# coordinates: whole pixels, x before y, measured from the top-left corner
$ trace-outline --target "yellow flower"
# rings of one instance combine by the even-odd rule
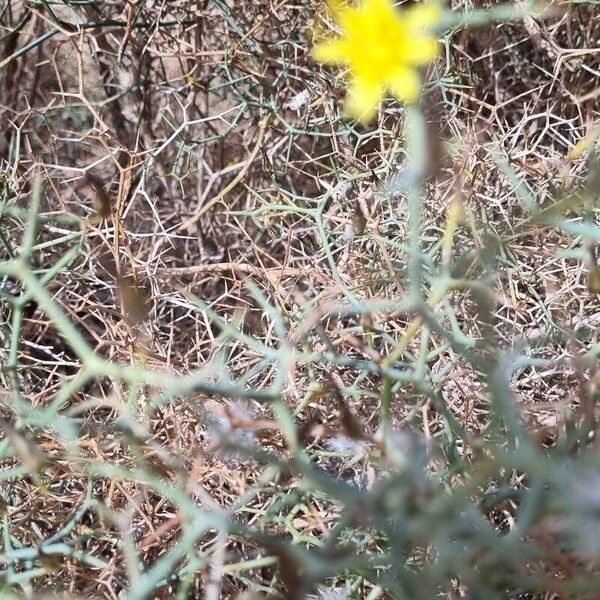
[[[419,96],[421,85],[418,68],[433,60],[440,53],[437,39],[430,34],[430,29],[441,22],[442,10],[438,4],[416,4],[402,11],[396,9],[391,0],[363,0],[361,5],[356,8],[347,7],[337,0],[332,8],[334,18],[343,32],[339,37],[318,44],[313,50],[313,59],[324,64],[342,64],[349,67],[352,79],[345,107],[346,114],[366,123],[373,117],[382,98],[389,92],[399,100],[413,103]]]

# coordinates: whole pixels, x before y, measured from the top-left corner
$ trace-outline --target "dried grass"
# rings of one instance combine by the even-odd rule
[[[376,367],[404,335],[407,343],[397,368],[418,364],[423,379],[472,438],[485,437],[493,426],[486,382],[443,338],[420,327],[413,338],[406,337],[415,318],[405,311],[367,312],[362,316],[328,314],[328,308],[344,301],[344,288],[362,300],[392,301],[406,293],[407,206],[402,194],[386,192],[405,166],[401,107],[387,102],[376,125],[362,129],[341,119],[342,80],[312,64],[306,52],[311,33],[327,18],[321,4],[280,2],[178,2],[52,5],[58,26],[45,2],[8,2],[2,14],[2,111],[3,260],[19,253],[35,177],[42,177],[41,218],[31,258],[39,277],[77,246],[71,261],[46,283],[49,294],[97,355],[117,365],[140,365],[166,378],[188,374],[206,365],[259,391],[278,376],[263,351],[278,346],[277,320],[248,285],[253,283],[284,321],[291,340],[313,358],[296,362],[285,383],[285,402],[297,420],[299,441],[322,471],[369,490],[387,469],[379,436],[382,375]],[[274,472],[266,458],[286,461],[293,452],[271,405],[192,389],[188,395],[163,393],[153,382],[128,387],[108,376],[77,382],[82,360],[44,309],[32,300],[25,308],[16,346],[11,346],[15,308],[3,302],[0,356],[4,433],[16,456],[3,461],[4,530],[13,548],[36,548],[37,577],[23,580],[22,594],[63,592],[71,597],[123,598],[130,585],[133,549],[141,567],[150,568],[183,536],[185,516],[172,497],[124,476],[86,476],[90,463],[145,471],[184,491],[199,507],[228,514],[245,525],[316,547],[326,540],[340,516],[340,504],[300,485],[298,473]],[[573,192],[584,194],[590,168],[583,157],[570,159],[567,153],[596,128],[600,24],[594,4],[572,3],[548,20],[531,19],[458,31],[446,38],[447,58],[434,67],[425,101],[437,152],[431,152],[421,240],[430,269],[446,260],[467,278],[476,278],[491,234],[498,235],[497,267],[490,281],[497,299],[492,322],[501,345],[538,358],[512,378],[518,408],[533,438],[549,446],[559,440],[596,367],[581,357],[596,350],[600,303],[590,280],[597,270],[593,247],[552,225],[533,220],[495,158],[498,153],[531,190],[541,210]],[[273,568],[283,550],[211,530],[196,541],[190,578],[182,561],[175,561],[162,588],[147,597],[233,598],[239,593],[275,593],[294,578]],[[400,455],[429,449],[444,438],[446,416],[432,397],[400,380],[391,387],[392,423]],[[448,325],[454,318],[468,337],[482,338],[486,327],[471,294],[457,291],[432,305]],[[26,414],[12,403],[17,389],[24,405],[40,411],[61,397],[60,411],[79,420],[71,447],[47,424],[24,428]],[[357,598],[383,597],[375,582],[342,569],[319,598],[346,597],[339,583]],[[439,255],[449,207],[460,197],[466,217],[448,258]],[[70,555],[40,556],[42,543],[73,525]],[[512,530],[517,505],[509,501],[489,517],[499,529]],[[2,295],[16,297],[24,290],[17,278],[2,279]],[[17,51],[55,26],[57,34],[24,53]],[[10,582],[35,564],[7,565]],[[367,554],[378,551],[377,535],[364,542]],[[558,581],[573,567],[557,564]],[[349,439],[358,421],[363,440]],[[455,10],[474,8],[466,2],[453,2]],[[101,23],[78,30],[80,21]],[[226,323],[239,334],[227,338]],[[459,582],[452,597],[463,596]],[[443,468],[432,458],[431,471]]]

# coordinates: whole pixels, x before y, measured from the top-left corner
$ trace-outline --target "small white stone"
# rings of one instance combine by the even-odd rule
[[[307,90],[303,90],[298,93],[289,100],[284,106],[284,108],[288,108],[292,110],[299,110],[303,106],[309,102],[310,98],[309,92]]]

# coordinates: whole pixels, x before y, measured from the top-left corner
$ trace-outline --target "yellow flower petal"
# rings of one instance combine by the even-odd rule
[[[341,30],[341,35],[333,40],[319,44],[313,51],[313,56],[317,61],[328,64],[342,64],[348,67],[352,77],[352,83],[346,103],[346,113],[364,122],[374,116],[379,102],[386,91],[393,93],[400,101],[413,102],[419,97],[420,87],[418,68],[432,61],[439,53],[439,43],[430,32],[431,28],[439,24],[444,14],[440,4],[420,3],[406,9],[398,9],[394,4],[394,0],[364,0],[354,8],[351,0],[329,0],[332,10],[332,15]]]
[[[364,1],[359,10],[363,17],[367,17],[379,22],[384,22],[387,20],[393,20],[398,18],[398,11],[390,0],[364,0]]]
[[[344,108],[345,113],[349,116],[358,120],[364,123],[369,122],[375,115],[380,101],[384,91],[383,86],[376,82],[355,78],[351,84]]]
[[[320,43],[313,48],[312,52],[312,56],[315,61],[325,64],[343,64],[349,62],[348,53],[348,45],[342,38],[338,38]]]
[[[365,17],[360,10],[343,10],[338,13],[336,19],[344,33],[344,36],[348,39],[360,39],[360,36],[368,32],[368,27],[365,21]]]
[[[439,55],[440,46],[437,39],[426,37],[420,37],[412,40],[410,47],[410,52],[407,56],[411,65],[423,65],[429,63]]]
[[[387,82],[387,88],[398,100],[410,103],[415,102],[419,95],[421,82],[417,72],[413,69],[407,67],[403,68],[399,68],[394,75]]]

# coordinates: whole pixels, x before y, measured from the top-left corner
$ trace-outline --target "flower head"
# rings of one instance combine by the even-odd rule
[[[401,11],[396,8],[391,0],[364,0],[357,8],[348,7],[339,2],[332,8],[334,17],[342,32],[340,36],[320,43],[313,49],[313,59],[324,64],[341,64],[349,67],[351,74],[350,88],[345,107],[347,114],[364,122],[369,121],[374,115],[381,99],[389,92],[399,100],[413,103],[419,96],[421,83],[418,68],[433,60],[439,54],[439,45],[437,39],[431,35],[430,30],[441,21],[442,11],[438,4],[416,4],[407,9]]]

